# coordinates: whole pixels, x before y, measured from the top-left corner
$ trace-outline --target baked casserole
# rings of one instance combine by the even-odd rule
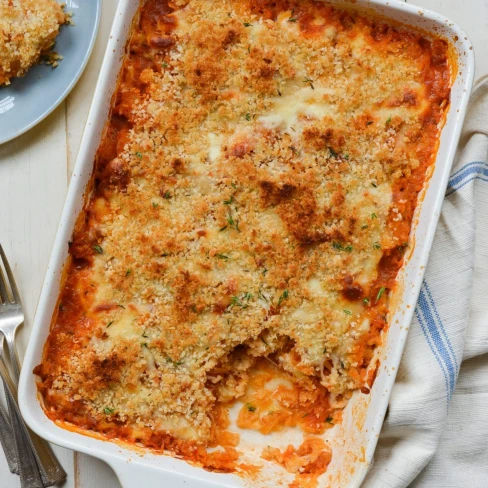
[[[355,390],[368,395],[380,363],[375,353],[388,327],[390,295],[409,246],[409,237],[418,197],[431,172],[449,99],[452,73],[447,42],[353,11],[341,10],[319,1],[221,0],[147,0],[136,16],[108,122],[97,153],[91,186],[71,240],[62,290],[41,364],[35,368],[46,414],[53,420],[86,433],[173,454],[215,471],[250,472],[257,468],[240,460],[238,427],[267,434],[288,428],[300,428],[304,434],[303,445],[282,451],[270,444],[260,455],[297,475],[293,487],[314,486],[334,455],[320,435],[341,421],[342,410]],[[228,410],[238,404],[239,413],[231,423]]]

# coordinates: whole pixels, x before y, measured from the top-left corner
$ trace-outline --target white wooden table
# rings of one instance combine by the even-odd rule
[[[109,33],[117,2],[113,0],[104,0],[99,34],[92,57],[82,78],[65,102],[44,121],[32,130],[13,141],[0,146],[0,241],[4,247],[14,271],[25,306],[26,322],[19,336],[19,347],[21,355],[26,346],[50,252],[79,145]],[[477,78],[488,73],[488,0],[408,0],[408,2],[438,11],[455,21],[463,27],[474,43],[477,63]],[[68,475],[64,488],[116,488],[120,486],[116,477],[107,465],[88,456],[60,448],[55,449]],[[0,452],[0,487],[5,488],[16,488],[20,486],[19,478],[9,472],[3,453]]]

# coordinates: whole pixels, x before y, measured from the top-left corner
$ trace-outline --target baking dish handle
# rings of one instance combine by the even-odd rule
[[[215,488],[215,483],[210,483],[204,480],[186,476],[167,470],[128,460],[116,459],[108,459],[107,461],[115,472],[123,488],[196,488]]]

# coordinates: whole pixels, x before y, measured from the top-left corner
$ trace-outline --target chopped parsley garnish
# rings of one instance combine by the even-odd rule
[[[233,306],[238,306],[244,309],[248,307],[248,303],[243,303],[243,299],[244,300],[248,301],[253,298],[253,295],[249,292],[245,292],[238,296],[232,296],[231,298],[231,302],[229,306],[231,308],[235,307]]]
[[[234,197],[232,196],[228,199],[223,201],[223,204],[228,205],[232,204],[234,201]]]
[[[352,312],[350,310],[344,309],[343,312],[347,315],[352,315]]]
[[[111,321],[107,324],[106,328],[109,328],[114,322],[115,321]]]
[[[232,188],[235,190],[237,190],[237,186],[236,183],[232,182],[234,183],[231,183]]]
[[[343,246],[342,244],[337,242],[333,241],[332,245],[335,249],[348,252],[352,252],[353,248],[352,245]]]
[[[364,297],[363,302],[365,305],[369,304],[370,301],[369,298],[365,298]]]
[[[158,208],[159,204],[156,202],[152,202],[153,209],[154,208]]]
[[[246,404],[247,410],[250,412],[254,412],[256,411],[256,407],[254,407],[254,406],[250,404]]]
[[[132,271],[131,269],[127,269],[126,273],[125,274],[126,277],[130,275]]]
[[[222,231],[228,228],[228,227],[237,231],[240,231],[239,227],[239,223],[238,220],[234,220],[232,216],[233,215],[228,214],[230,215],[227,218],[227,225],[221,228],[220,231]]]
[[[371,219],[376,219],[377,218],[377,214],[376,213],[372,213],[371,215]]]
[[[305,77],[303,81],[305,83],[309,83],[311,88],[314,90],[313,80],[308,77]]]
[[[102,254],[104,253],[103,248],[99,245],[98,244],[93,246],[94,251],[98,254]]]
[[[302,419],[303,418],[307,417],[311,415],[310,411],[309,413],[304,413],[306,414],[302,415]]]
[[[288,290],[284,290],[282,294],[279,298],[278,302],[278,306],[280,306],[283,301],[284,300],[289,298],[289,294]]]
[[[123,309],[125,309],[125,307],[123,305],[119,304],[117,306]]]
[[[363,230],[368,228],[368,226],[369,225],[365,224],[363,225],[362,225],[361,229]]]
[[[252,24],[248,22],[243,22],[244,27],[248,27],[252,26]]]
[[[220,259],[224,260],[228,260],[229,258],[229,257],[223,254],[216,254],[215,256]]]
[[[146,343],[142,343],[141,346],[144,347],[148,348],[148,344]]]
[[[168,68],[169,66],[169,64],[165,62],[163,62],[162,65],[163,68]]]
[[[391,115],[387,120],[386,123],[386,124],[390,124],[392,119]]]
[[[377,188],[377,184],[373,182],[370,184],[375,188]]]
[[[115,409],[107,407],[104,408],[104,413],[107,415],[111,415],[115,410]]]
[[[259,298],[265,301],[268,301],[268,299],[263,293],[261,289],[261,287],[258,291],[258,298]]]
[[[265,276],[267,274],[268,270],[267,268],[264,268],[262,272],[262,275]]]
[[[328,416],[325,420],[325,422],[332,424],[333,424],[333,417]]]
[[[167,191],[163,193],[162,196],[165,199],[170,199],[171,197],[171,195],[169,191]]]
[[[378,292],[376,299],[376,301],[379,301],[382,296],[384,293],[386,289],[385,287],[381,287],[379,291]]]
[[[328,148],[331,158],[332,157],[337,159],[338,158],[338,154],[333,148],[329,147]]]
[[[245,117],[247,121],[250,121],[252,117],[250,113],[246,113]]]
[[[135,155],[140,159],[142,159],[142,153],[140,152],[136,152]]]
[[[279,88],[277,88],[277,92],[280,97],[282,96],[282,94]]]
[[[374,121],[367,121],[366,124],[368,126],[374,123],[372,122]]]
[[[381,249],[381,245],[377,242],[376,241],[373,245],[373,248],[377,250]]]

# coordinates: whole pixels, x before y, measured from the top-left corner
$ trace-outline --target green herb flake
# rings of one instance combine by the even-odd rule
[[[244,27],[251,27],[252,25],[251,23],[247,22],[243,22]]]
[[[127,269],[126,274],[125,272],[125,277],[129,276],[130,275],[132,271],[131,269]]]
[[[384,293],[386,289],[385,287],[381,287],[379,291],[378,292],[376,299],[377,303],[378,302]]]
[[[230,199],[225,200],[224,199],[223,204],[228,205],[232,204],[234,202],[234,198],[235,197],[231,196]]]
[[[153,209],[154,208],[158,208],[159,204],[156,202],[152,202]]]
[[[350,310],[345,309],[343,311],[346,315],[350,315],[351,317],[352,313]]]
[[[333,148],[329,147],[328,148],[331,158],[332,157],[336,159],[338,158],[338,154]]]
[[[115,410],[115,409],[107,407],[105,407],[104,410],[103,410],[106,415],[111,415]]]
[[[368,126],[373,124],[373,121],[367,121],[366,124]]]
[[[99,245],[98,244],[93,246],[94,251],[98,254],[102,254],[104,253],[103,248]]]
[[[306,414],[302,415],[302,418],[305,418],[311,415],[310,411],[309,413],[304,413]]]
[[[140,159],[142,159],[142,155],[143,156],[141,152],[136,152],[135,155]]]
[[[256,411],[256,407],[250,404],[246,404],[246,407],[249,412],[253,412],[252,413]]]
[[[373,182],[370,184],[375,188],[377,188],[377,184]]]
[[[361,229],[363,230],[368,228],[368,226],[369,225],[365,224],[363,225],[362,225]]]
[[[287,22],[291,22],[295,23],[297,22],[297,18],[295,17],[290,17]]]
[[[313,80],[308,77],[305,77],[303,81],[305,83],[309,83],[311,88],[314,90]]]
[[[372,213],[371,215],[371,219],[377,219],[377,214],[376,213]]]
[[[125,307],[123,305],[119,304],[117,306],[123,309],[125,309]]]
[[[284,290],[282,294],[279,298],[278,302],[278,306],[280,306],[283,301],[284,300],[289,298],[289,294],[288,290]]]
[[[170,65],[166,62],[163,62],[162,65],[163,68],[168,68],[169,66]]]
[[[377,250],[378,250],[382,249],[380,244],[377,242],[376,241],[373,245],[373,248]]]
[[[142,343],[141,346],[144,347],[148,348],[148,344],[146,343]]]
[[[369,298],[364,298],[363,301],[364,304],[367,305],[368,305],[370,301]]]
[[[107,324],[106,328],[109,328],[114,322],[115,321],[111,321]]]
[[[387,125],[391,123],[392,117],[391,116],[387,119],[386,123]]]
[[[268,345],[268,344],[264,338],[262,337],[260,337],[261,341],[266,345]]]
[[[247,121],[250,121],[252,117],[250,113],[246,113],[245,117]]]
[[[327,423],[333,424],[333,417],[328,416],[325,420],[326,424]]]
[[[216,254],[215,256],[220,259],[224,260],[228,260],[229,258],[229,257],[223,254]]]
[[[171,197],[171,195],[169,191],[167,191],[163,193],[162,196],[165,199],[170,199]]]

